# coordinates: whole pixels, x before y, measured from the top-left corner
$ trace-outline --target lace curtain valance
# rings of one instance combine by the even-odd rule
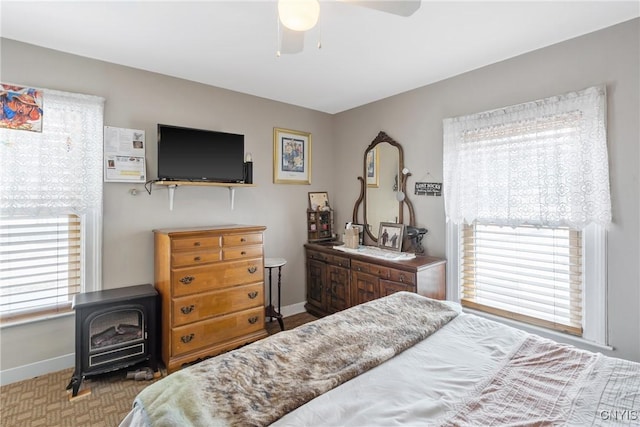
[[[72,213],[77,214],[102,209],[102,155],[104,98],[44,89],[43,94],[43,129],[41,133],[20,130],[0,129],[0,216],[26,215],[31,216],[56,215]]]
[[[445,209],[448,219],[457,224],[479,222],[513,226],[525,225],[568,226],[581,229],[591,222],[606,226],[611,222],[611,210],[605,122],[606,93],[604,87],[592,87],[585,90],[487,112],[444,120],[444,185]]]

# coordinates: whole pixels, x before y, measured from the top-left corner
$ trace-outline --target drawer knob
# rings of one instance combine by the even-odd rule
[[[194,276],[185,276],[178,280],[182,283],[186,285],[192,283],[195,278]]]
[[[257,271],[257,267],[256,266],[252,266],[248,268],[248,272],[251,274],[253,274]]]
[[[201,257],[200,256],[196,256],[195,258],[194,256],[194,261],[201,261]]]
[[[189,343],[194,337],[194,333],[190,333],[192,334],[186,335],[181,337],[181,341],[186,344],[187,343]]]
[[[246,242],[246,238],[241,238],[240,241],[242,242]]]
[[[399,276],[400,282],[404,282],[404,275],[401,275]]]
[[[246,255],[246,251],[241,251],[241,255]]]
[[[180,309],[182,313],[186,315],[187,314],[191,313],[195,308],[195,306],[194,305],[190,305],[188,306],[184,306]]]
[[[248,322],[251,324],[255,324],[258,320],[258,316],[253,316],[248,319]]]
[[[198,247],[201,246],[201,242],[197,241],[198,242],[194,242],[194,246]]]
[[[255,299],[257,297],[258,293],[257,291],[253,291],[248,293],[248,297],[251,299]]]

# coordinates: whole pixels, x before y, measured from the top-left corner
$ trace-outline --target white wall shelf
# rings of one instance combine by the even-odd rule
[[[218,187],[227,187],[229,191],[231,209],[234,209],[235,188],[251,187],[255,187],[257,184],[231,183],[200,182],[186,181],[156,181],[155,184],[160,185],[167,186],[169,193],[169,209],[173,211],[175,189],[180,186],[195,186]]]

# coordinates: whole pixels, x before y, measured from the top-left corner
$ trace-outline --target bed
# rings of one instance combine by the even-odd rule
[[[509,425],[640,425],[640,364],[563,345],[471,314],[462,313],[458,305],[429,299],[412,293],[399,292],[278,334],[181,370],[149,386],[136,397],[131,411],[121,423],[121,427],[257,425],[290,426],[356,426],[431,425],[448,426]]]

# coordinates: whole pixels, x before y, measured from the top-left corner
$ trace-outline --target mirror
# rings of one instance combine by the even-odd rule
[[[399,207],[397,197],[398,192],[399,154],[398,148],[385,141],[366,152],[367,164],[365,205],[366,219],[371,235],[377,238],[379,230],[376,224],[383,222],[397,223],[399,219]]]
[[[353,214],[353,222],[365,225],[365,233],[373,242],[377,242],[379,227],[380,222],[406,223],[405,225],[415,225],[413,205],[406,195],[406,179],[412,174],[404,167],[403,150],[400,144],[381,131],[364,152],[363,176],[358,178],[361,182],[361,194],[355,204]],[[359,206],[363,204],[363,221],[358,220]],[[407,223],[404,222],[404,216],[405,206],[409,213],[409,219]]]

